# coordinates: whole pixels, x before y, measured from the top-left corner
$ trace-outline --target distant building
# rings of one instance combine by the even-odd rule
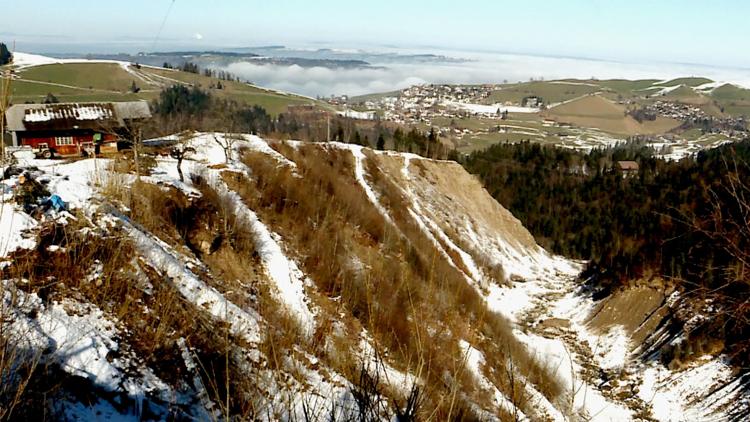
[[[330,99],[328,101],[329,104],[336,105],[344,105],[348,103],[349,99],[350,98],[346,95],[337,96],[331,95]]]
[[[377,111],[358,111],[347,109],[343,111],[337,111],[337,114],[341,116],[353,119],[364,120],[377,120]]]
[[[527,96],[522,99],[522,106],[526,107],[535,108],[540,107],[543,103],[543,99],[537,96]]]
[[[617,164],[618,167],[624,176],[628,176],[637,174],[639,170],[639,164],[634,161],[618,161]]]
[[[84,155],[98,146],[104,150],[111,149],[117,150],[117,142],[127,135],[127,130],[132,123],[151,119],[151,114],[147,101],[131,102],[30,104],[20,104],[10,107],[6,112],[7,130],[11,133],[14,146],[30,146],[38,154],[47,158],[57,155],[63,156]]]

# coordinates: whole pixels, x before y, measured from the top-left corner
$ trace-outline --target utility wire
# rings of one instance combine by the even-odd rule
[[[164,28],[168,18],[174,5],[176,0],[172,0],[164,18],[154,39],[151,50],[152,54],[155,51],[156,45],[159,39]]]

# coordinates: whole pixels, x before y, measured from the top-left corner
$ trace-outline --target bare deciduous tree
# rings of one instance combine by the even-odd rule
[[[190,144],[193,137],[193,132],[187,131],[179,134],[177,143],[170,151],[170,156],[177,160],[177,169],[181,183],[184,182],[184,176],[181,167],[183,161],[188,155],[197,152]]]
[[[236,143],[241,140],[242,140],[242,136],[238,134],[229,132],[231,133],[217,134],[213,135],[213,138],[217,144],[221,146],[225,156],[225,162],[228,163],[232,160],[232,152]]]
[[[748,163],[738,163],[736,157],[732,157],[731,162],[724,158],[724,166],[726,170],[725,180],[722,186],[716,188],[712,187],[708,188],[711,206],[711,215],[703,220],[693,215],[687,219],[689,224],[696,230],[711,239],[727,253],[735,261],[734,265],[724,269],[726,279],[721,286],[703,286],[698,290],[703,294],[709,296],[719,294],[723,302],[730,304],[726,312],[732,318],[744,324],[750,324],[750,298],[746,294],[737,298],[723,293],[732,289],[750,289],[750,225],[750,186],[743,180],[740,167],[747,167]]]

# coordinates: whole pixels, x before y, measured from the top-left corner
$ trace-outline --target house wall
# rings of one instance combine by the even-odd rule
[[[94,131],[60,131],[58,132],[21,132],[14,134],[18,136],[19,140],[22,145],[29,146],[35,149],[41,149],[44,144],[58,155],[81,155],[83,146],[89,145],[93,147],[94,139]],[[104,144],[116,143],[116,136],[109,134],[104,134],[102,137]]]

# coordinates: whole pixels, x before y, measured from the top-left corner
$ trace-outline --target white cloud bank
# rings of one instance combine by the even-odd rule
[[[261,86],[312,96],[325,96],[336,94],[358,95],[402,89],[415,84],[436,83],[468,84],[473,83],[495,83],[525,81],[532,77],[536,79],[586,78],[595,77],[601,79],[619,78],[630,79],[668,79],[685,76],[703,76],[714,80],[730,82],[750,87],[750,74],[747,70],[683,64],[640,64],[599,61],[582,59],[490,54],[474,54],[470,62],[445,64],[437,63],[401,64],[370,68],[341,68],[337,69],[318,67],[304,68],[300,66],[259,65],[251,62],[235,63],[224,68],[228,71]]]

